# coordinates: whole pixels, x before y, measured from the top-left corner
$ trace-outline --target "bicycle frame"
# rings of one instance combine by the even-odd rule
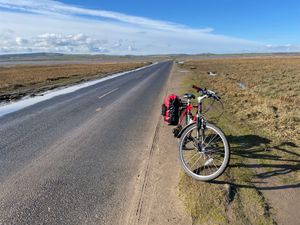
[[[196,122],[196,117],[195,115],[192,119],[191,116],[192,115],[191,110],[195,107],[190,103],[190,99],[187,99],[187,106],[185,107],[183,112],[181,112],[181,114],[179,118],[179,121],[176,127],[176,128],[173,129],[173,133],[175,137],[179,138],[181,135],[183,131],[187,127],[191,124],[195,122]],[[186,115],[186,122],[185,126],[181,126],[183,125],[183,121],[185,117]]]
[[[198,116],[201,120],[203,118],[202,111],[202,100],[206,98],[207,96],[206,95],[202,96],[199,96],[198,99],[198,103],[196,115],[192,118],[190,118],[191,112],[191,110],[195,107],[197,107],[190,104],[190,100],[188,98],[187,106],[181,115],[179,121],[178,126],[182,126],[181,125],[186,114],[187,118],[187,126],[190,123],[191,119],[195,122],[197,122],[197,118]]]
[[[195,123],[197,123],[198,130],[197,133],[197,137],[199,138],[201,133],[202,138],[203,136],[204,138],[204,133],[206,122],[206,121],[203,115],[203,106],[202,102],[204,99],[210,97],[206,94],[202,95],[197,98],[198,104],[197,106],[192,106],[194,105],[190,104],[190,100],[188,99],[187,103],[188,103],[182,114],[180,115],[179,122],[176,129],[175,127],[173,130],[173,132],[175,136],[175,137],[180,138],[184,131],[191,125]],[[197,108],[197,111],[194,117],[192,118],[190,118],[192,108],[195,108],[193,107]],[[187,121],[188,121],[185,127],[182,127],[182,123],[185,116],[186,114],[187,116]],[[200,135],[199,132],[199,131],[201,131]],[[175,129],[176,131],[175,133],[174,131]],[[203,139],[202,142],[204,141]]]
[[[184,111],[181,115],[179,120],[179,124],[177,125],[181,125],[186,114],[187,118],[187,125],[191,119],[190,117],[191,111],[193,107],[194,106],[190,104],[190,100],[188,100],[188,104]],[[195,118],[192,119],[195,121]]]

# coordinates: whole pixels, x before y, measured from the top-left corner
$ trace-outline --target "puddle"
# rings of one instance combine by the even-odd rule
[[[238,83],[237,81],[238,86],[242,89],[246,89],[247,87],[245,84],[239,81]]]
[[[0,117],[10,113],[15,112],[24,108],[35,104],[52,98],[61,95],[71,93],[83,88],[115,78],[133,72],[141,70],[159,63],[154,63],[150,65],[149,65],[129,71],[122,72],[118,73],[105,77],[95,80],[82,83],[67,87],[63,87],[49,91],[45,92],[33,97],[28,97],[28,96],[18,101],[9,103],[2,105],[0,105]]]

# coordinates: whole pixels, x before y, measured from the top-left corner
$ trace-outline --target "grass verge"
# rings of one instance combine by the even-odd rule
[[[191,85],[196,84],[219,92],[222,97],[226,107],[226,113],[217,120],[212,121],[222,128],[231,145],[231,158],[230,165],[222,176],[213,182],[198,182],[182,173],[178,187],[180,197],[183,201],[195,224],[275,224],[269,204],[260,191],[262,185],[272,179],[273,185],[289,185],[299,183],[299,160],[295,160],[295,156],[300,156],[297,152],[299,144],[298,139],[300,133],[298,127],[298,108],[296,107],[299,102],[300,90],[295,82],[295,77],[299,78],[298,67],[300,58],[291,58],[278,59],[217,59],[190,61],[180,66],[182,69],[191,71],[183,78],[182,86],[185,92],[192,92]],[[281,88],[284,83],[288,92],[272,92],[268,90],[275,88]],[[273,78],[280,73],[284,73],[285,77]],[[216,76],[208,76],[210,71]],[[288,90],[289,83],[293,90]],[[210,111],[206,116],[209,118]]]

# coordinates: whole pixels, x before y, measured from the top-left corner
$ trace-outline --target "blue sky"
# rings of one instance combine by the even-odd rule
[[[127,14],[174,22],[197,28],[209,27],[213,28],[216,33],[227,35],[258,41],[271,41],[275,44],[281,44],[284,42],[288,43],[299,44],[300,36],[300,0],[289,1],[279,0],[189,0],[185,1],[171,0],[128,0],[122,1],[96,0],[64,0],[61,2],[97,9],[102,9],[120,12]]]
[[[186,1],[168,0],[126,0],[121,1],[105,0],[63,0],[59,1],[45,0],[36,1],[32,0],[0,0],[0,54],[22,52],[39,52],[43,51],[68,53],[141,54],[155,54],[184,53],[193,54],[210,52],[217,53],[300,51],[300,1],[292,0],[281,1],[277,0],[254,0],[250,1],[232,0],[190,0]]]

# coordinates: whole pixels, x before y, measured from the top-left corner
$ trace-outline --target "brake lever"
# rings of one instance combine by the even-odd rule
[[[221,97],[217,95],[215,95],[214,98],[215,99],[218,101],[222,100],[221,99]]]

